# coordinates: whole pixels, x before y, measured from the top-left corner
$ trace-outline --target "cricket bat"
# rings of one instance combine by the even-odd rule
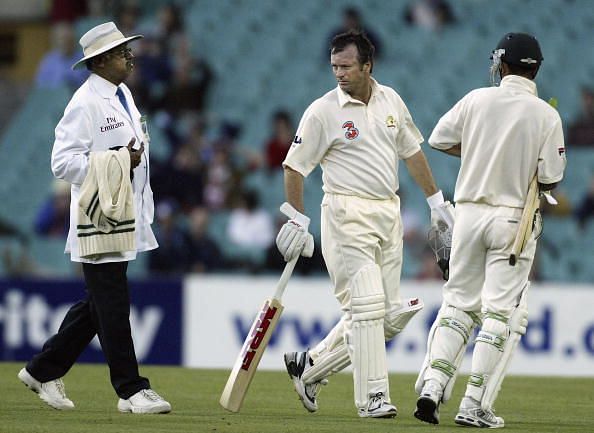
[[[277,286],[273,297],[265,301],[260,311],[257,315],[243,344],[240,354],[236,360],[220,399],[220,403],[222,407],[232,412],[238,412],[241,408],[262,356],[275,329],[284,308],[281,302],[282,296],[299,257],[298,256],[286,264]],[[291,206],[286,203],[281,206],[281,211],[291,218],[295,211]]]
[[[517,259],[524,249],[525,246],[530,238],[533,227],[534,216],[539,207],[540,201],[538,187],[537,177],[536,174],[530,183],[527,196],[526,203],[523,210],[517,234],[516,234],[509,259],[509,263],[511,266],[515,266]]]
[[[240,354],[236,360],[220,399],[220,403],[222,407],[232,412],[236,412],[240,410],[262,356],[275,329],[284,308],[281,302],[282,295],[295,266],[299,256],[286,264],[273,297],[265,301],[260,311],[257,315],[243,344]]]

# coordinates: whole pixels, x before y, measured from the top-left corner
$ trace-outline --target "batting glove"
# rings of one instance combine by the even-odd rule
[[[312,257],[314,249],[314,242],[313,237],[308,231],[310,219],[296,210],[288,203],[284,203],[281,207],[281,211],[290,218],[282,227],[277,236],[276,243],[278,249],[285,261],[289,262],[299,255],[306,257]]]
[[[431,210],[431,225],[435,227],[445,226],[450,229],[453,229],[455,220],[454,207],[449,201],[444,201],[443,194],[441,190],[426,199]]]

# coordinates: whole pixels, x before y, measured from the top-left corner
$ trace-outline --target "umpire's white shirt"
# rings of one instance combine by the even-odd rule
[[[352,195],[370,199],[389,199],[395,197],[398,186],[398,160],[407,158],[419,151],[423,138],[414,123],[406,106],[400,97],[393,89],[379,84],[373,79],[371,96],[368,105],[353,98],[338,87],[334,89],[312,103],[305,112],[301,120],[293,143],[283,164],[306,177],[319,163],[323,170],[323,189],[325,193],[335,194]]]
[[[461,143],[461,165],[455,189],[455,202],[460,203],[469,202],[520,208],[524,207],[529,183],[538,169],[538,182],[545,184],[556,183],[562,179],[566,161],[561,119],[556,110],[538,97],[535,83],[531,80],[515,75],[504,76],[499,87],[481,88],[470,92],[440,119],[429,139],[429,144],[436,149],[447,149]]]
[[[155,249],[158,245],[150,226],[153,221],[154,210],[153,195],[149,182],[149,145],[148,134],[144,133],[140,114],[134,103],[131,93],[124,83],[119,86],[123,90],[131,115],[128,114],[116,95],[117,86],[95,74],[91,74],[87,81],[75,92],[55,130],[55,139],[51,161],[52,170],[55,176],[71,183],[70,228],[66,245],[66,253],[70,253],[72,262],[101,263],[134,260],[138,252]],[[133,147],[138,148],[142,141],[146,147],[139,166],[134,169],[133,189],[134,195],[136,243],[136,250],[123,253],[105,254],[92,259],[80,257],[76,228],[80,187],[86,177],[90,152],[105,151],[114,146],[126,146],[133,137],[137,139]]]

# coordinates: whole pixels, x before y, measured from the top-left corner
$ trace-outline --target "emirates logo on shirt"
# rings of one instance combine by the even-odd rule
[[[347,121],[343,123],[342,128],[346,129],[345,136],[347,139],[352,140],[359,136],[359,131],[355,126],[353,121]]]

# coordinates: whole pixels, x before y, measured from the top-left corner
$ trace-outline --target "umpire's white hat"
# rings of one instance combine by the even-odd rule
[[[108,22],[96,26],[89,30],[81,37],[79,42],[83,50],[84,57],[77,62],[72,67],[72,69],[78,69],[89,59],[105,52],[129,41],[144,37],[141,35],[137,35],[126,37],[119,31],[113,22]]]

